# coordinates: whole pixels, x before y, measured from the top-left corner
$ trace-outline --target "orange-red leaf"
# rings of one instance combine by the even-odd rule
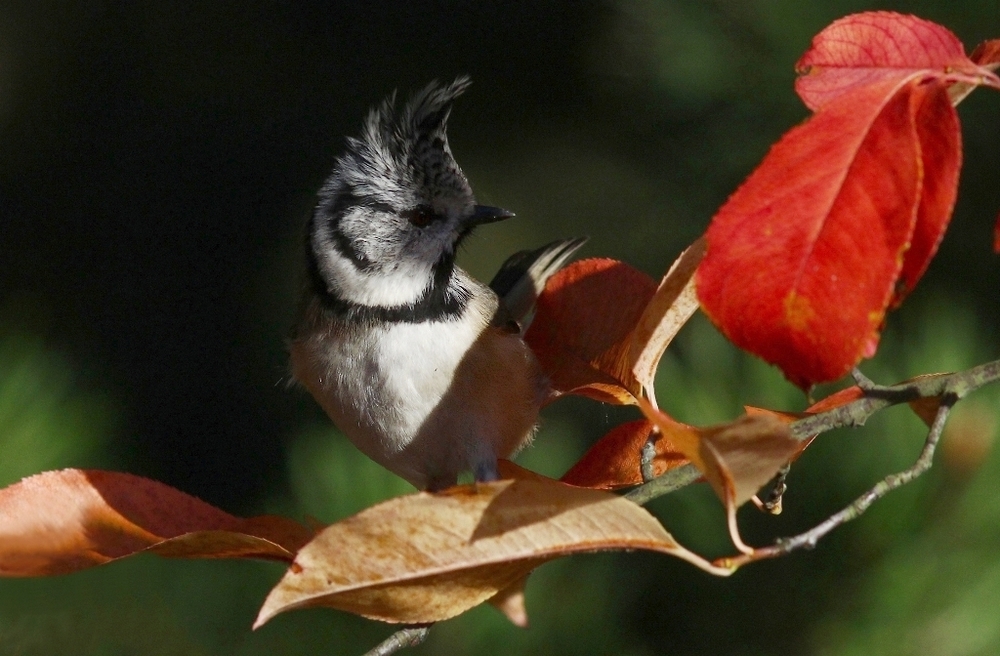
[[[914,16],[881,11],[856,14],[837,20],[814,37],[811,47],[795,66],[799,75],[794,88],[808,107],[815,110],[860,87],[880,84],[886,81],[897,84],[911,79],[932,76],[947,84],[980,85],[1000,86],[1000,80],[976,61],[966,56],[963,45],[955,35],[943,26]]]
[[[128,474],[101,471],[68,469],[35,475],[0,491],[0,576],[38,576],[73,572],[146,550],[173,557],[204,558],[252,557],[291,561],[297,549],[311,537],[311,530],[291,520],[270,516],[241,519],[161,483]]]
[[[639,383],[632,376],[619,372],[611,373],[607,364],[615,362],[617,352],[628,345],[632,332],[656,290],[656,283],[645,274],[623,263],[612,260],[595,258],[574,262],[553,276],[538,299],[536,314],[524,338],[537,356],[556,393],[574,393],[616,404],[634,404],[633,396],[641,393]]]
[[[875,353],[885,311],[892,297],[915,229],[925,175],[946,175],[938,167],[926,172],[915,121],[932,97],[940,98],[940,85],[908,83],[897,90],[895,80],[857,88],[829,102],[808,121],[788,132],[772,149],[763,162],[718,212],[708,231],[708,251],[697,274],[697,289],[704,311],[732,342],[779,366],[790,380],[802,387],[839,378],[862,358]],[[930,204],[936,213],[948,198],[942,190]]]
[[[621,262],[605,259],[584,260],[572,264],[553,276],[538,299],[536,316],[525,336],[550,380],[555,394],[575,393],[615,404],[632,404],[639,395],[653,398],[653,383],[657,366],[665,349],[698,307],[692,278],[705,251],[704,238],[696,241],[679,256],[658,286],[646,275]]]
[[[970,59],[978,65],[994,71],[1000,68],[1000,39],[993,39],[979,44],[970,55]]]
[[[640,467],[640,457],[642,448],[655,428],[650,421],[643,419],[618,425],[594,444],[584,455],[560,480],[567,484],[598,489],[615,489],[636,485],[643,482]],[[656,454],[653,461],[653,474],[657,476],[688,463],[688,459],[675,448],[668,437],[661,435],[654,442]]]
[[[264,603],[255,625],[262,625],[278,613],[301,607],[326,606],[389,622],[422,623],[448,619],[509,589],[539,564],[559,556],[610,549],[645,549],[677,556],[718,575],[728,575],[730,570],[716,567],[680,546],[644,508],[611,493],[570,486],[538,476],[528,478],[452,488],[439,494],[421,493],[395,498],[326,528],[298,552],[295,562]]]

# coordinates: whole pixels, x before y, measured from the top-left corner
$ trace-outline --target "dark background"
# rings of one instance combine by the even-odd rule
[[[396,88],[404,95],[432,80],[470,74],[475,84],[457,104],[450,123],[451,146],[482,201],[516,210],[517,220],[484,228],[470,240],[461,262],[486,280],[508,253],[563,236],[589,234],[585,255],[621,258],[658,277],[785,130],[808,115],[792,91],[793,65],[817,31],[846,13],[879,8],[915,13],[950,27],[969,46],[1000,35],[1000,3],[995,1],[889,3],[693,0],[617,2],[158,2],[0,2],[0,473],[3,485],[45,468],[100,465],[156,478],[239,514],[274,510],[332,521],[405,488],[346,448],[305,393],[286,387],[285,336],[292,320],[300,274],[302,226],[346,136],[357,132],[367,109]],[[484,610],[438,629],[423,652],[842,654],[883,642],[883,653],[993,653],[1000,648],[1000,621],[975,611],[1000,599],[1000,563],[984,545],[980,560],[957,548],[916,543],[969,529],[973,546],[997,532],[992,507],[968,501],[998,468],[989,450],[996,421],[996,394],[969,413],[967,437],[950,467],[810,553],[751,568],[730,580],[715,580],[683,564],[647,555],[583,557],[542,569],[529,590],[529,610],[540,620],[525,634]],[[330,611],[310,611],[248,634],[255,607],[281,572],[243,563],[170,563],[141,559],[54,581],[0,582],[0,645],[21,645],[8,653],[320,653],[360,652],[389,630]],[[991,230],[1000,202],[1000,124],[995,93],[979,90],[961,106],[966,164],[953,225],[922,286],[890,321],[883,351],[868,372],[895,379],[998,357],[1000,259],[990,252]],[[772,370],[737,353],[698,321],[664,362],[657,398],[682,420],[717,421],[734,416],[744,401],[798,409],[805,402]],[[820,447],[802,471],[812,472],[780,521],[747,516],[748,533],[760,543],[815,523],[917,453],[920,425],[897,418]],[[595,439],[627,414],[580,400],[553,406],[527,464],[557,475]],[[674,532],[702,551],[727,553],[719,508],[705,491],[693,490],[653,505]],[[947,570],[945,553],[981,573],[972,589]],[[945,593],[923,597],[898,581]]]

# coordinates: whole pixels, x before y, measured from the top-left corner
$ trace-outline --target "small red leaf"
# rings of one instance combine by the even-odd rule
[[[895,81],[857,88],[833,100],[806,122],[788,132],[772,149],[761,164],[718,212],[708,231],[708,251],[697,273],[697,290],[704,311],[733,343],[781,367],[788,379],[803,387],[841,377],[865,355],[874,354],[882,321],[913,234],[922,185],[921,151],[913,111],[932,85],[907,84],[897,90]]]
[[[598,489],[615,489],[643,483],[640,468],[641,450],[654,428],[650,421],[643,419],[620,425],[610,431],[594,444],[586,453],[560,480],[567,484]],[[656,456],[653,461],[654,475],[658,476],[670,470],[688,463],[688,459],[674,447],[668,436],[661,435],[655,441]]]
[[[834,22],[814,37],[811,47],[795,66],[800,76],[796,81],[795,89],[809,109],[816,110],[838,97],[859,87],[890,82],[900,83],[917,77],[934,76],[947,84],[960,83],[974,86],[985,83],[995,86],[1000,83],[993,74],[965,55],[964,46],[954,34],[941,25],[913,16],[887,12],[866,12],[845,17]]]
[[[995,71],[1000,65],[1000,39],[993,39],[979,44],[971,54],[969,58],[976,64]]]
[[[616,404],[633,404],[635,395],[641,394],[639,383],[630,372],[617,364],[622,350],[628,348],[632,332],[657,288],[656,283],[647,275],[623,263],[608,259],[594,258],[573,263],[553,276],[538,299],[536,314],[524,338],[538,358],[556,393],[573,393]]]
[[[69,469],[35,475],[0,491],[0,576],[38,576],[73,572],[149,549],[166,556],[196,558],[254,557],[291,561],[299,547],[310,539],[313,532],[291,520],[275,517],[238,518],[187,494],[158,482],[123,473]]]

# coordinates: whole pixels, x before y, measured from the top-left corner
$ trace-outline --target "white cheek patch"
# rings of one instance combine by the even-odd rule
[[[332,291],[340,298],[347,302],[365,306],[382,307],[395,307],[413,303],[420,299],[431,282],[433,275],[432,267],[421,262],[400,263],[392,270],[373,271],[369,272],[358,268],[349,259],[338,252],[332,245],[328,245],[322,265],[326,279],[333,287]]]

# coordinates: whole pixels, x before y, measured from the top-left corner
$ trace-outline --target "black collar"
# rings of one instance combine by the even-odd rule
[[[435,265],[433,283],[416,302],[392,307],[362,305],[343,299],[328,287],[320,271],[318,261],[311,244],[307,244],[307,260],[309,283],[312,290],[321,300],[324,309],[338,319],[352,323],[417,323],[455,319],[461,315],[471,297],[471,292],[458,282],[454,275],[454,254],[447,254]]]

